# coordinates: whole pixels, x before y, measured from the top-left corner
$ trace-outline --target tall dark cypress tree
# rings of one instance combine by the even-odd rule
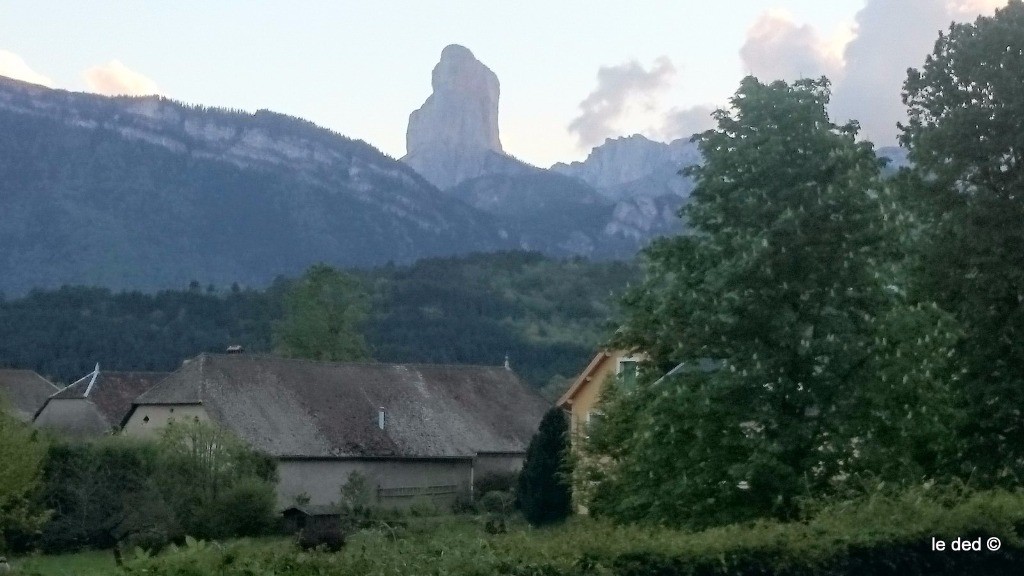
[[[551,524],[565,519],[571,512],[571,491],[564,463],[569,447],[568,422],[561,409],[554,407],[547,412],[541,422],[537,433],[531,440],[519,479],[517,496],[519,504],[527,520],[533,525]]]

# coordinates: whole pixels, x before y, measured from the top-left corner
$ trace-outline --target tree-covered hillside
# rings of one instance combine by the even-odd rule
[[[550,259],[535,253],[511,252],[462,258],[430,259],[407,266],[392,265],[356,273],[367,290],[371,304],[364,332],[372,357],[379,361],[501,364],[507,354],[514,369],[525,379],[537,387],[574,375],[586,364],[595,347],[606,338],[608,322],[619,294],[639,272],[632,264]],[[274,330],[283,313],[283,299],[292,281],[281,278],[265,290],[203,288],[196,282],[186,289],[147,294],[88,287],[66,287],[51,291],[35,290],[24,297],[0,302],[0,366],[31,368],[64,384],[87,373],[98,361],[103,369],[172,370],[184,359],[204,351],[222,352],[228,344],[240,344],[253,353],[272,351]]]

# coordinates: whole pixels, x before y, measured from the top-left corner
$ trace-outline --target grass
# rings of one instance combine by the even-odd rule
[[[764,562],[787,573],[820,573],[849,551],[866,550],[879,557],[880,565],[933,561],[919,550],[933,535],[947,540],[956,535],[979,534],[999,536],[1014,555],[1010,560],[1021,564],[1023,540],[1016,527],[1024,524],[1024,494],[995,491],[951,495],[926,488],[852,502],[835,502],[823,507],[815,517],[802,522],[765,521],[687,532],[650,527],[618,526],[594,518],[576,517],[557,527],[533,529],[518,520],[510,524],[508,534],[490,535],[483,530],[482,519],[464,516],[410,517],[353,533],[341,554],[298,552],[289,538],[242,539],[219,543],[191,542],[150,558],[130,556],[125,560],[139,572],[154,576],[225,574],[235,576],[373,576],[413,574],[449,575],[536,574],[580,574],[588,566],[602,567],[603,573],[612,573],[620,560],[650,563],[642,566],[655,571],[659,557],[695,569],[741,573]],[[93,576],[118,574],[110,552],[89,552],[76,555],[26,558],[15,564],[25,576]],[[949,565],[937,574],[964,574],[966,567]],[[989,557],[980,554],[975,560],[984,561]]]
[[[55,576],[106,576],[118,573],[112,551],[87,551],[73,554],[46,556],[41,555],[16,558],[12,559],[11,564],[15,574],[24,575]]]

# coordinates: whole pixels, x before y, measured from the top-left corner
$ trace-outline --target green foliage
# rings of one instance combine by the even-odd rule
[[[119,540],[141,532],[157,530],[173,534],[177,532],[176,519],[168,515],[163,497],[156,489],[153,480],[157,474],[156,447],[153,443],[137,442],[113,436],[93,443],[54,443],[47,454],[41,499],[45,506],[55,511],[53,518],[45,526],[38,544],[46,552],[70,551],[89,547],[110,548]]]
[[[157,485],[172,509],[184,533],[200,538],[222,538],[232,536],[264,534],[272,525],[275,505],[276,465],[270,457],[253,451],[238,438],[223,428],[199,422],[176,422],[167,426],[159,443]]]
[[[367,476],[359,471],[354,471],[349,474],[346,481],[342,486],[340,490],[340,502],[343,507],[354,509],[360,509],[372,506],[376,501],[376,496]]]
[[[1013,527],[1024,521],[1024,495],[997,491],[973,493],[922,487],[899,492],[879,491],[870,497],[828,504],[803,522],[785,523],[770,521],[725,526],[696,533],[637,526],[620,526],[578,517],[560,526],[541,530],[514,528],[500,537],[486,537],[479,524],[468,518],[447,518],[396,541],[378,530],[355,533],[341,554],[301,553],[286,542],[240,541],[224,545],[188,546],[157,556],[128,561],[128,573],[161,576],[223,575],[356,576],[376,574],[523,575],[579,576],[598,574],[733,575],[801,575],[921,574],[958,576],[964,574],[1012,574],[1024,559],[1024,545]],[[1000,537],[1001,552],[940,553],[930,551],[931,538],[949,539],[979,535]]]
[[[361,330],[368,312],[367,295],[356,278],[323,264],[312,267],[290,287],[284,298],[284,317],[275,329],[276,350],[284,356],[326,361],[344,361],[363,360],[368,358],[368,351]]]
[[[508,353],[514,371],[537,388],[554,381],[550,394],[558,396],[570,377],[583,368],[606,335],[606,322],[613,314],[616,297],[637,274],[636,265],[619,262],[591,263],[580,259],[554,260],[536,253],[510,252],[456,258],[430,259],[406,266],[386,266],[370,271],[353,271],[371,297],[369,315],[361,329],[374,358],[388,362],[424,362],[499,365]],[[53,291],[36,290],[19,299],[0,300],[0,365],[34,369],[56,381],[71,382],[92,370],[97,361],[110,370],[175,370],[183,359],[204,352],[223,352],[228,344],[241,344],[247,352],[264,353],[272,349],[274,325],[284,316],[284,297],[295,281],[280,279],[265,290],[239,289],[213,293],[187,289],[149,294],[72,286]]]
[[[570,514],[571,496],[566,460],[569,448],[568,423],[565,415],[559,407],[553,407],[545,415],[541,421],[538,431],[530,442],[518,481],[516,496],[520,507],[525,517],[531,524],[540,525],[562,521]]]
[[[72,382],[90,371],[98,360],[107,370],[136,370],[167,371],[176,369],[184,359],[202,352],[223,352],[228,344],[239,344],[251,351],[270,350],[272,322],[281,316],[281,282],[262,291],[240,290],[214,294],[185,290],[160,292],[153,294],[134,292],[115,293],[101,288],[67,287],[52,291],[35,290],[23,298],[0,301],[0,365],[31,368],[57,381]]]
[[[40,482],[47,445],[31,427],[19,421],[9,414],[2,398],[0,398],[0,551],[6,550],[6,536],[12,532],[22,534],[34,532],[46,520],[46,514],[32,505],[32,498]]]
[[[510,491],[492,490],[485,493],[479,500],[479,506],[482,512],[501,517],[506,518],[513,512],[516,498],[514,494]]]
[[[493,491],[512,492],[518,484],[518,474],[515,472],[491,472],[483,474],[474,479],[474,484],[473,489],[475,494],[481,496]]]
[[[9,559],[13,569],[12,574],[30,576],[110,576],[119,572],[113,554],[109,551],[89,551],[70,554],[50,555],[35,555],[22,558]]]
[[[616,298],[637,275],[636,265],[619,262],[591,263],[581,259],[555,260],[534,252],[504,252],[455,258],[422,260],[408,267],[382,267],[373,276],[377,287],[373,318],[368,327],[367,337],[376,359],[391,362],[425,362],[500,365],[507,353],[514,371],[538,389],[557,375],[564,377],[575,375],[587,364],[597,346],[607,338],[607,321],[614,315]]]
[[[705,163],[690,170],[698,182],[684,214],[695,232],[657,242],[646,251],[647,280],[626,298],[627,318],[617,344],[649,353],[646,381],[607,406],[602,442],[612,462],[595,497],[595,510],[623,521],[641,521],[695,528],[765,517],[790,518],[797,512],[797,498],[857,491],[866,478],[906,483],[949,473],[955,415],[950,382],[956,374],[949,361],[958,325],[937,307],[908,299],[903,240],[904,210],[879,175],[880,164],[868,143],[855,141],[857,125],[835,126],[825,113],[830,94],[827,79],[764,84],[748,76],[731,101],[732,109],[716,113],[718,128],[698,136]],[[696,369],[654,385],[649,382],[682,361],[695,367],[708,358],[721,362],[722,369],[708,373]]]
[[[965,408],[960,429],[960,461],[976,482],[1017,486],[1024,477],[1024,425],[1019,408],[1024,401],[1024,266],[1024,151],[1022,147],[1024,103],[1020,95],[1021,73],[1024,68],[1024,2],[1013,0],[990,17],[981,17],[973,23],[954,24],[939,38],[921,70],[910,70],[903,96],[909,112],[909,121],[901,137],[916,165],[916,173],[905,181],[910,196],[915,199],[922,221],[917,289],[954,314],[963,327],[963,338],[958,342],[957,357],[965,371],[957,386]]]
[[[227,433],[202,424],[178,423],[168,427],[165,436],[158,441],[142,441],[120,437],[112,437],[86,443],[54,443],[46,456],[40,500],[43,506],[55,512],[44,527],[37,544],[46,552],[57,552],[91,548],[110,548],[120,543],[129,549],[135,546],[157,550],[170,541],[179,540],[187,534],[210,538],[265,534],[271,530],[274,521],[276,466],[272,459],[253,452]]]

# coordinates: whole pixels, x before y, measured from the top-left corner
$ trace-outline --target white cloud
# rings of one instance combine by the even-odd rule
[[[569,132],[576,134],[580,147],[587,148],[599,144],[607,137],[616,136],[622,133],[617,124],[638,108],[649,115],[656,107],[657,98],[670,86],[677,69],[667,57],[663,56],[656,59],[649,70],[635,60],[620,65],[600,67],[597,74],[598,85],[580,104],[581,114],[568,125]]]
[[[761,15],[747,32],[746,39],[739,53],[747,72],[767,82],[780,79],[791,81],[801,78],[815,78],[823,75],[834,76],[842,67],[841,51],[836,48],[846,43],[824,37],[810,25],[798,25],[789,13],[779,10],[769,10]]]
[[[1007,0],[947,0],[947,7],[950,13],[958,20],[971,19],[979,15],[991,15],[998,8],[1004,7],[1007,3]]]
[[[685,109],[675,108],[669,111],[665,118],[664,124],[658,135],[661,139],[669,141],[681,138],[686,138],[714,127],[715,123],[711,115],[716,108],[709,105],[697,105]]]
[[[838,122],[856,118],[862,125],[862,136],[881,146],[895,144],[898,131],[897,122],[906,121],[906,110],[900,97],[908,68],[921,66],[934,47],[939,31],[947,29],[951,22],[972,20],[979,15],[990,15],[996,8],[1006,4],[1006,0],[903,0],[896,2],[889,0],[867,0],[865,6],[857,15],[853,38],[846,47],[844,54],[845,65],[835,84],[832,112]]]
[[[18,55],[5,50],[0,50],[0,76],[4,76],[18,80],[50,87],[54,87],[54,83],[52,79],[35,71]]]
[[[156,83],[149,78],[128,68],[118,60],[112,60],[106,64],[90,68],[82,72],[89,90],[100,94],[112,96],[121,95],[139,96],[157,94],[159,90]]]

